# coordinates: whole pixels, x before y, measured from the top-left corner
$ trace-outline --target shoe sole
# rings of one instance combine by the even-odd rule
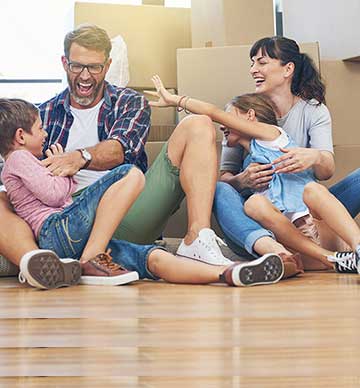
[[[80,280],[80,284],[85,285],[110,285],[112,286],[121,285],[133,282],[139,280],[139,276],[137,272],[133,271],[122,275],[114,276],[81,276]]]
[[[244,286],[251,286],[265,284],[272,284],[278,282],[282,278],[284,271],[284,266],[282,261],[280,257],[276,255],[272,254],[267,254],[258,259],[245,264],[241,266],[235,267],[232,273],[232,279],[234,284]]]
[[[20,269],[23,275],[29,284],[35,287],[43,289],[51,289],[75,285],[79,283],[81,275],[81,271],[80,262],[73,260],[67,262],[61,261],[55,253],[51,251],[40,250],[35,252],[30,252],[24,255],[20,264]]]

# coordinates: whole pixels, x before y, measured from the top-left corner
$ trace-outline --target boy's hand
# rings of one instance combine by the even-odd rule
[[[173,95],[166,90],[159,76],[155,74],[151,79],[156,89],[156,91],[157,92],[144,90],[144,93],[146,93],[153,96],[158,97],[158,101],[149,101],[150,106],[161,107],[163,107],[176,106],[178,102],[179,98],[179,96],[175,95]]]
[[[56,155],[63,154],[64,152],[62,145],[58,143],[50,145],[50,147],[45,151],[45,155],[48,157],[54,156]]]

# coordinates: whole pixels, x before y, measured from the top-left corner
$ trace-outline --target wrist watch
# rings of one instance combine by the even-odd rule
[[[89,165],[92,160],[92,156],[89,151],[84,148],[76,150],[80,152],[82,157],[85,161],[85,164],[79,169],[86,169]]]

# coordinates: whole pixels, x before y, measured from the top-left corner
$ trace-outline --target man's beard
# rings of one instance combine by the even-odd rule
[[[80,105],[85,107],[91,105],[97,97],[103,84],[104,80],[100,82],[95,82],[94,84],[94,88],[92,94],[88,96],[79,96],[77,93],[77,89],[76,84],[78,83],[78,79],[76,78],[72,81],[69,76],[67,74],[67,78],[70,91],[72,97],[75,102]]]

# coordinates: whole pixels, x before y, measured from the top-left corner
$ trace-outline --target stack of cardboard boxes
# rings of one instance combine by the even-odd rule
[[[187,95],[214,103],[220,107],[225,105],[233,96],[254,91],[254,83],[249,74],[250,59],[249,54],[250,45],[260,37],[275,35],[273,0],[192,0],[192,9],[163,7],[164,1],[144,0],[142,6],[84,3],[75,3],[75,25],[86,22],[91,22],[99,25],[106,29],[111,37],[121,34],[127,44],[129,61],[130,77],[129,87],[141,91],[154,88],[150,79],[153,74],[159,74],[168,89],[178,90],[178,94]],[[327,99],[334,123],[334,139],[337,167],[335,176],[329,183],[333,183],[358,166],[360,144],[359,117],[350,108],[355,106],[360,88],[359,64],[339,61],[320,61],[318,42],[301,44],[301,49],[312,57],[327,82],[328,90]],[[146,149],[151,163],[182,117],[178,117],[175,108],[158,109],[152,108],[152,125]],[[186,214],[186,202],[170,221],[165,231],[165,236],[180,237],[185,233],[187,227]],[[219,131],[217,148],[220,155],[221,143],[221,135]]]

